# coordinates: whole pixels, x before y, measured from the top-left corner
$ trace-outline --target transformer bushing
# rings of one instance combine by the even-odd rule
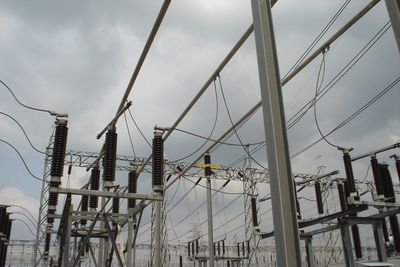
[[[103,160],[103,174],[104,186],[105,188],[109,188],[113,186],[113,181],[115,181],[116,162],[117,142],[117,134],[115,130],[116,129],[109,129],[107,133],[106,132],[105,148],[105,152]]]
[[[91,171],[90,184],[90,190],[99,190],[100,182],[100,171],[98,167],[99,166],[94,166]],[[89,201],[89,205],[91,209],[97,209],[98,205],[98,196],[90,196]]]
[[[57,118],[55,133],[54,137],[54,141],[50,174],[51,177],[49,187],[52,188],[58,188],[61,184],[61,178],[63,175],[65,155],[66,153],[67,135],[68,135],[67,119]],[[58,203],[58,193],[50,192],[48,202],[48,214],[54,214],[56,210]],[[48,216],[47,221],[50,227],[51,227],[55,219]]]
[[[128,193],[137,193],[137,179],[138,175],[135,168],[130,171],[128,177]],[[128,199],[128,209],[130,208],[134,208],[136,205],[136,200],[134,199]]]
[[[163,182],[164,170],[164,149],[163,145],[162,132],[158,131],[157,130],[154,134],[152,150],[153,159],[152,164],[152,180],[153,190],[158,191],[162,191]]]

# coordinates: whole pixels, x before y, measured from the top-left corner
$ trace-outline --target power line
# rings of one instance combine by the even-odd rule
[[[11,220],[19,221],[23,223],[27,228],[34,238],[36,236],[33,232],[28,224],[24,221],[18,218],[14,218]]]
[[[346,0],[343,4],[330,20],[328,23],[312,42],[309,46],[287,72],[284,76],[283,79],[285,79],[291,72],[293,70],[299,66],[310,53],[325,34],[339,17],[348,5],[350,2],[350,0]]]
[[[347,118],[334,128],[331,131],[324,135],[326,137],[333,133],[347,124],[355,118],[373,104],[388,92],[400,81],[400,77],[396,78],[393,82],[380,92],[363,106],[357,110]],[[291,158],[293,158],[306,151],[324,139],[322,137],[317,140],[311,144],[292,155]]]
[[[134,147],[132,138],[129,128],[128,121],[127,123],[126,113],[124,113],[124,119],[126,127],[128,134],[129,139],[132,151],[135,158],[136,158],[136,155]]]
[[[28,218],[29,222],[34,226],[32,227],[36,227],[37,221],[34,222],[30,217],[23,213],[17,211],[13,211],[10,213],[15,214],[21,215],[24,216],[27,220]]]
[[[34,146],[31,141],[22,125],[13,117],[10,115],[3,112],[0,112],[0,114],[4,115],[5,116],[6,116],[11,119],[19,126],[26,138],[29,143],[33,149],[39,153],[43,154],[47,154],[45,152],[41,151]]]
[[[171,162],[176,162],[184,160],[190,157],[195,154],[203,148],[208,142],[209,141],[215,141],[211,139],[210,139],[213,134],[215,130],[218,119],[219,113],[219,105],[217,89],[215,83],[215,79],[213,83],[214,84],[215,100],[216,106],[215,117],[213,125],[210,134],[209,133],[208,137],[205,137],[185,131],[175,128],[175,130],[199,137],[206,140],[204,143],[199,146],[196,150],[189,154],[176,160],[175,160]]]
[[[240,137],[237,132],[236,128],[234,127],[233,130],[235,134],[243,149],[247,154],[257,165],[266,170],[266,168],[253,158],[249,152],[243,144],[243,143]],[[225,107],[226,108],[229,120],[232,126],[234,126],[234,125],[230,112],[228,107],[223,89],[221,80],[220,76],[218,76],[220,88],[224,103]]]
[[[288,120],[287,121],[287,128],[290,129],[301,120],[306,113],[312,108],[316,101],[318,101],[328,92],[348,73],[363,57],[376,43],[387,31],[390,27],[390,22],[387,22],[367,43],[365,46],[360,49],[357,53],[327,84],[320,92],[317,98],[313,98],[307,103]]]
[[[363,57],[376,43],[387,31],[390,27],[390,21],[388,21],[367,43],[335,76],[331,80],[320,92],[317,98],[314,97],[308,102],[289,119],[287,121],[287,128],[288,130],[295,126],[313,106],[317,102],[328,92],[349,72]],[[264,144],[253,150],[251,153],[252,154],[265,146]],[[246,158],[246,156],[244,156],[236,161],[240,161]],[[318,142],[322,140],[321,138]]]
[[[22,209],[28,213],[35,222],[37,222],[37,221],[30,211],[24,207],[16,204],[6,204],[6,206],[15,207]]]
[[[315,99],[313,107],[314,120],[318,131],[320,135],[326,143],[333,147],[338,148],[340,147],[336,145],[329,141],[323,134],[318,122],[317,115],[317,102],[316,100],[321,89],[324,80],[325,74],[325,70],[326,66],[325,61],[325,56],[327,51],[326,51],[322,53],[322,59],[318,73],[318,75],[315,90]],[[320,80],[320,77],[321,72],[322,70],[322,76]]]
[[[35,179],[40,181],[44,181],[43,179],[38,177],[39,176],[34,175],[28,167],[23,157],[20,153],[13,145],[6,141],[2,139],[0,139],[0,142],[2,142],[8,145],[12,148],[13,148],[16,153],[18,154],[24,165],[29,174]]]
[[[53,116],[67,117],[67,114],[59,114],[54,111],[49,111],[51,110],[37,108],[24,104],[19,100],[11,89],[4,81],[0,80],[0,83],[5,87],[6,87],[16,101],[17,103],[26,108],[29,109],[36,111],[43,112],[47,113]]]
[[[226,192],[219,190],[215,189],[211,189],[211,191],[228,195],[244,195],[247,193],[233,192],[235,193]],[[196,185],[196,183],[185,176],[182,176],[183,178]],[[207,187],[200,184],[197,184],[197,186],[199,186],[207,189]]]
[[[152,146],[148,140],[145,136],[136,122],[129,108],[128,110],[129,114],[134,124],[141,135],[146,142],[149,146],[151,149],[152,147]]]

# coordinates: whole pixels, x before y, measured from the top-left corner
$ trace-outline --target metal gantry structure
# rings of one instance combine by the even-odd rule
[[[136,250],[143,246],[150,251],[148,259],[149,265],[159,267],[171,262],[169,256],[172,250],[179,251],[179,266],[183,266],[184,257],[195,264],[214,267],[220,263],[235,266],[247,265],[259,266],[260,254],[265,255],[266,247],[258,244],[274,236],[275,247],[269,251],[270,263],[280,266],[302,266],[304,255],[309,267],[319,266],[313,241],[318,235],[340,231],[343,259],[347,267],[355,266],[356,262],[365,258],[365,247],[361,242],[359,225],[371,225],[377,262],[385,262],[387,258],[400,252],[400,233],[397,215],[400,211],[400,205],[396,201],[397,188],[394,184],[387,163],[378,163],[377,154],[400,147],[399,143],[351,158],[351,148],[341,148],[346,176],[335,180],[329,179],[338,173],[333,172],[322,175],[293,174],[290,166],[281,88],[294,77],[380,1],[372,0],[309,57],[282,80],[279,76],[271,8],[276,1],[251,0],[254,22],[214,72],[175,123],[169,128],[155,128],[151,156],[144,158],[117,155],[117,120],[132,104],[127,99],[170,3],[165,0],[115,116],[98,135],[98,139],[105,135],[105,141],[99,153],[67,150],[68,120],[64,117],[57,117],[54,135],[50,139],[46,152],[37,228],[31,266],[77,266],[89,260],[97,267],[120,266],[135,266],[138,260]],[[169,162],[164,159],[164,143],[253,31],[255,36],[262,99],[207,148],[191,163],[178,163],[179,169],[173,173],[174,177],[170,182],[165,169]],[[207,216],[207,244],[196,236],[185,245],[172,245],[168,243],[166,192],[177,181],[185,176],[198,179],[196,186],[203,177],[206,182]],[[240,125],[262,106],[263,111],[269,170],[252,167],[249,149],[245,147],[248,157],[243,168],[212,170],[211,151]],[[234,245],[228,244],[226,238],[215,240],[214,233],[213,214],[212,179],[223,179],[225,187],[232,179],[243,182],[244,230],[244,240],[236,240]],[[365,186],[364,182],[358,182],[354,175],[352,165],[355,161],[370,157],[374,180],[374,185],[369,184],[367,192],[372,192],[372,199],[364,200],[358,186]],[[73,165],[91,170],[91,176],[87,184],[78,189],[62,187],[62,179],[65,165],[70,173]],[[318,218],[306,218],[302,217],[298,194],[305,187],[315,188]],[[257,205],[271,198],[274,231],[268,232],[261,228]],[[150,244],[138,244],[137,239],[143,211],[152,205]],[[400,38],[399,23],[399,1],[385,0],[397,42]],[[322,192],[336,188],[341,209],[337,211],[325,210]],[[151,193],[137,193],[137,180],[142,171],[152,175]],[[270,196],[259,198],[257,184],[268,183],[270,187]],[[117,170],[129,173],[126,187],[115,182]],[[204,177],[188,172],[204,158]],[[59,194],[66,196],[61,212],[57,209]],[[400,173],[400,157],[393,154],[399,177]],[[1,243],[2,253],[9,240],[2,235]],[[120,209],[122,199],[129,203],[126,212]],[[127,229],[126,237],[120,234],[123,228]],[[322,183],[328,176],[330,183]],[[79,200],[78,204],[72,200],[74,196]],[[125,239],[122,243],[118,242],[121,237]],[[330,254],[335,260],[340,257]],[[335,248],[336,242],[329,245]]]

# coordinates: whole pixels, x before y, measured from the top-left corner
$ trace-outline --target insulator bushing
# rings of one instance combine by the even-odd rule
[[[363,258],[362,257],[363,253],[362,252],[361,242],[360,239],[359,228],[357,224],[353,225],[352,224],[351,228],[353,240],[355,253],[357,259]]]
[[[136,171],[133,170],[129,172],[128,181],[128,193],[137,193],[137,178],[138,176]],[[136,200],[134,199],[128,199],[128,208],[134,208],[136,205]]]
[[[54,141],[52,159],[51,170],[50,175],[53,177],[63,177],[64,162],[66,150],[67,136],[68,132],[67,121],[63,120],[59,120],[55,130]]]
[[[153,140],[152,153],[153,157],[152,166],[152,185],[155,186],[161,186],[163,185],[164,165],[164,151],[162,135],[160,132],[155,132]]]
[[[297,218],[300,219],[302,218],[301,213],[300,203],[299,202],[297,192],[296,182],[293,179],[293,190],[296,202],[296,208],[297,214]]]
[[[211,159],[209,154],[207,152],[204,157],[205,169],[205,176],[208,177],[212,175],[211,166],[210,167],[211,163]]]
[[[112,212],[115,213],[119,213],[120,198],[116,197],[113,197],[112,208]]]
[[[346,175],[347,178],[350,191],[350,193],[355,193],[356,191],[354,176],[353,171],[352,164],[350,156],[348,152],[344,152],[346,153],[343,153],[343,158]]]
[[[82,195],[81,204],[81,211],[85,211],[84,212],[88,211],[88,205],[89,199],[88,195]],[[87,224],[87,220],[85,219],[83,219],[80,221],[81,225],[85,225]]]
[[[389,199],[386,202],[395,203],[395,194],[392,179],[387,164],[384,164],[380,165],[381,169],[382,181],[384,194],[385,198]]]
[[[256,198],[252,197],[251,199],[252,217],[253,222],[253,226],[256,227],[258,226],[258,218],[257,213]]]
[[[103,177],[104,181],[111,181],[111,182],[115,180],[116,159],[117,145],[117,134],[114,129],[110,129],[106,134],[105,147],[105,152],[103,162],[103,166],[104,170]]]
[[[398,176],[399,182],[400,180],[400,158],[397,156],[395,156],[396,168]]]
[[[55,207],[58,205],[58,193],[52,192],[50,192],[49,195],[49,201],[48,199],[49,210],[52,209],[54,210],[54,208],[52,208]],[[54,206],[53,207],[52,207],[51,207],[49,206]]]
[[[376,157],[374,156],[372,157],[371,158],[371,166],[373,174],[376,191],[377,195],[379,196],[383,196],[384,194],[383,183],[382,179],[382,175],[381,171],[380,166]]]
[[[99,190],[100,182],[100,171],[98,167],[96,166],[97,167],[93,167],[91,171],[90,184],[90,190]],[[98,207],[98,197],[96,196],[90,196],[89,203],[90,208],[94,208],[94,209]]]
[[[50,245],[51,239],[51,235],[50,233],[46,233],[45,244],[45,255],[47,256],[49,255]]]
[[[319,181],[316,181],[315,184],[315,189],[317,204],[318,213],[321,214],[325,213],[324,212],[323,203],[322,199],[321,186]]]
[[[387,164],[382,164],[381,167],[381,172],[383,181],[384,195],[386,199],[387,197],[387,202],[391,203],[395,203],[396,202],[395,198],[395,194],[394,190],[393,183],[389,169]],[[393,238],[395,246],[396,252],[400,252],[400,232],[398,219],[396,215],[392,216],[389,216],[389,219],[390,227],[392,231]]]
[[[346,195],[344,186],[343,182],[339,181],[337,182],[337,186],[339,197],[341,209],[343,212],[343,210],[347,210],[347,206]]]
[[[5,233],[5,229],[6,215],[7,211],[6,213],[6,206],[0,206],[0,233]]]
[[[54,219],[55,218],[51,217],[48,216],[47,218],[47,222],[50,224],[54,223]],[[48,215],[53,215],[54,213],[55,215],[55,210],[48,210]]]

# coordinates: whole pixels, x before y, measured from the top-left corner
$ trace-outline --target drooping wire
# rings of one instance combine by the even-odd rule
[[[203,206],[207,203],[207,201],[203,201],[197,208],[192,210],[191,213],[188,214],[177,222],[175,225],[175,227],[180,224],[182,223],[192,215],[195,213]],[[224,210],[230,206],[242,196],[240,195],[239,195],[229,203],[220,209],[215,213],[214,212],[213,217],[218,215],[219,214]],[[213,197],[216,195],[214,194],[212,197]]]
[[[189,133],[189,132],[178,129],[175,128],[176,131],[178,131],[193,135],[195,135],[198,137],[205,139],[205,142],[204,142],[194,151],[187,155],[178,159],[172,161],[172,162],[176,162],[184,160],[192,156],[202,149],[211,139],[210,139],[214,132],[218,121],[219,113],[219,103],[217,90],[215,82],[215,80],[214,79],[213,86],[214,84],[215,100],[216,107],[215,110],[215,116],[213,125],[209,135],[206,138],[195,134]]]
[[[373,104],[377,101],[392,89],[396,85],[400,82],[400,77],[396,79],[389,85],[369,101],[344,120],[329,132],[328,133],[324,135],[326,137],[338,130],[347,124],[355,118]],[[324,139],[322,137],[317,140],[311,144],[292,155],[291,158],[293,158],[297,156],[306,151]]]
[[[354,67],[363,57],[375,44],[387,31],[390,27],[390,21],[388,21],[367,43],[365,46],[360,49],[357,53],[326,85],[320,92],[317,99],[314,101],[314,97],[292,116],[287,122],[287,129],[290,129],[300,121],[308,111],[312,108],[314,103],[319,100],[324,96]]]
[[[212,189],[211,187],[211,191],[228,195],[244,195],[247,193],[241,192],[226,192],[216,189]],[[194,184],[197,183],[184,176],[180,176],[182,177],[188,181]],[[202,187],[206,189],[207,189],[207,187],[200,184],[197,184],[197,186]]]
[[[353,68],[363,57],[374,45],[387,31],[390,27],[390,21],[388,21],[367,43],[337,74],[321,91],[320,89],[320,94],[316,100],[313,98],[307,103],[295,114],[287,121],[287,128],[288,130],[298,123],[305,114],[312,108],[314,103],[318,101],[329,91]],[[265,146],[265,143],[256,148],[250,153],[252,154],[259,150]],[[246,158],[246,155],[237,160],[236,164]],[[244,125],[242,124],[238,129]]]
[[[128,134],[129,139],[132,151],[135,158],[136,158],[136,155],[134,147],[132,138],[129,127],[126,115],[126,113],[124,113],[124,119],[126,127]]]
[[[13,214],[23,215],[21,216],[23,216],[34,226],[32,227],[36,227],[37,223],[37,221],[33,221],[30,217],[25,214],[21,212],[15,211],[10,212]]]
[[[19,100],[11,89],[6,83],[1,80],[0,79],[0,83],[5,87],[6,87],[16,101],[17,103],[26,108],[29,109],[36,111],[48,113],[51,115],[52,115],[55,113],[49,110],[37,108],[26,105],[19,101]]]
[[[128,110],[129,114],[131,118],[137,129],[143,138],[149,146],[151,149],[152,147],[152,145],[151,144],[145,136],[136,122],[129,108]]]
[[[326,67],[326,62],[325,58],[326,54],[327,51],[323,51],[325,52],[322,52],[322,60],[319,68],[317,80],[315,90],[315,94],[313,107],[313,111],[315,124],[320,135],[326,143],[333,147],[338,148],[340,147],[336,145],[329,141],[323,134],[318,122],[317,115],[317,101],[316,101],[322,87],[325,75]],[[320,77],[321,73],[322,71],[322,77],[321,75]]]
[[[218,77],[221,92],[223,99],[224,104],[228,115],[229,120],[232,126],[235,126],[234,125],[230,112],[229,107],[228,107],[224,92],[222,85],[221,78],[219,74]],[[259,166],[265,170],[267,170],[266,168],[255,160],[246,148],[241,139],[238,133],[237,134],[237,130],[235,127],[233,128],[234,134],[235,134],[243,149],[250,158]]]
[[[34,221],[37,222],[37,221],[30,211],[25,208],[25,207],[15,204],[6,204],[6,206],[15,207],[22,209],[27,212]]]
[[[6,141],[2,139],[0,139],[0,142],[2,142],[8,145],[12,148],[13,148],[16,153],[18,154],[24,165],[29,174],[35,179],[41,181],[43,181],[43,179],[33,174],[27,165],[23,157],[20,153],[13,145]]]
[[[33,237],[37,237],[36,236],[28,224],[24,221],[18,218],[13,218],[13,220],[19,221],[23,223],[27,228],[32,235]]]
[[[13,117],[10,115],[3,112],[0,112],[0,114],[1,114],[5,116],[6,116],[11,119],[19,126],[26,138],[32,148],[39,153],[43,154],[47,154],[45,152],[41,151],[34,146],[31,141],[22,125]]]
[[[178,131],[192,136],[207,140],[205,143],[205,144],[209,141],[220,144],[230,146],[238,146],[242,147],[242,144],[234,143],[230,143],[222,141],[218,141],[214,139],[196,134],[188,131],[177,128],[175,128],[175,131]],[[265,143],[265,141],[258,141],[258,142],[247,144],[248,145],[256,145]],[[180,159],[172,161],[173,162],[181,161],[182,160],[186,158],[181,158],[183,159]]]
[[[390,27],[390,21],[388,21],[367,43],[343,68],[338,72],[336,76],[331,79],[331,80],[320,92],[316,100],[314,97],[292,116],[287,122],[287,128],[288,130],[295,126],[313,106],[313,104],[319,101],[328,92],[352,69],[363,57],[376,43],[387,31]],[[309,148],[306,147],[303,152],[307,150],[311,147],[323,140],[322,138],[311,144]],[[265,146],[265,143],[252,152],[253,153],[257,151]],[[297,153],[291,157],[297,156]],[[244,158],[243,156],[241,160]],[[297,152],[300,153],[301,151]]]
[[[289,70],[283,77],[284,80],[291,72],[293,70],[299,66],[310,53],[312,50],[334,23],[342,13],[350,2],[350,0],[346,0],[336,13],[334,15],[328,23],[323,29],[312,42],[309,46],[294,64]]]

